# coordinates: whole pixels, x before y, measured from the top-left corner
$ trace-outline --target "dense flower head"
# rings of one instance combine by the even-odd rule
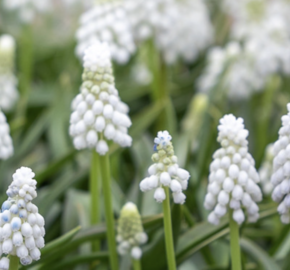
[[[212,40],[213,34],[212,26],[209,17],[209,13],[203,0],[184,0],[180,1],[174,0],[149,0],[145,1],[139,0],[126,0],[124,3],[131,23],[134,37],[136,41],[140,41],[152,38],[157,47],[161,52],[167,64],[173,64],[179,57],[186,61],[192,61],[196,59],[200,51],[209,46]]]
[[[98,4],[83,14],[80,19],[80,26],[76,34],[76,36],[78,43],[76,50],[76,54],[81,58],[88,47],[98,41],[104,42],[108,43],[113,60],[120,64],[124,64],[128,62],[131,56],[135,51],[135,45],[128,17],[121,1],[105,1]]]
[[[265,154],[263,161],[259,170],[259,172],[263,193],[267,195],[271,194],[273,190],[273,186],[270,180],[273,172],[273,168],[274,150],[274,145],[271,143],[266,147]]]
[[[30,168],[22,167],[13,174],[13,180],[7,191],[8,199],[2,204],[0,216],[0,255],[6,254],[19,257],[22,265],[27,265],[35,261],[39,260],[41,255],[40,250],[45,245],[44,240],[45,231],[44,227],[45,223],[44,219],[38,212],[38,207],[32,203],[32,200],[37,197],[36,188],[37,181],[33,179],[35,175]],[[7,257],[3,257],[0,261],[0,269],[7,269],[3,266],[9,266],[9,260]]]
[[[8,124],[5,116],[3,112],[0,109],[0,159],[7,159],[11,156],[12,156],[14,151],[13,146],[12,139],[10,135],[10,128]]]
[[[123,207],[118,222],[117,232],[118,231],[117,237],[118,247],[118,253],[123,256],[129,252],[134,259],[140,259],[142,255],[142,251],[139,246],[142,244],[146,243],[148,238],[146,233],[144,231],[142,224],[141,217],[135,204],[131,202],[127,202]]]
[[[216,91],[215,87],[220,86],[219,88],[224,90],[230,99],[235,100],[247,99],[255,92],[261,91],[267,80],[267,72],[262,71],[262,66],[259,57],[259,48],[255,46],[240,45],[238,42],[231,42],[227,44],[225,48],[216,47],[210,50],[207,58],[208,64],[205,71],[199,79],[197,84],[199,91],[207,93],[211,91]]]
[[[243,119],[234,117],[232,114],[223,116],[218,127],[218,141],[222,147],[215,152],[213,156],[213,160],[210,167],[209,183],[204,203],[204,207],[209,210],[213,210],[208,217],[208,221],[214,224],[218,224],[221,217],[225,215],[229,208],[233,209],[233,219],[239,224],[245,221],[244,207],[247,211],[249,222],[254,222],[260,217],[258,213],[259,209],[257,204],[262,198],[261,190],[257,184],[259,181],[259,175],[256,170],[254,160],[248,152],[248,142],[247,140],[248,132],[244,127]]]
[[[7,10],[15,11],[19,14],[19,18],[22,22],[29,23],[33,20],[37,12],[45,13],[50,7],[50,1],[48,0],[40,0],[42,1],[36,0],[3,0],[3,7]]]
[[[18,97],[17,87],[17,80],[13,72],[14,70],[15,45],[15,42],[13,37],[9,35],[2,35],[0,38],[0,108],[5,111],[9,111],[11,109]]]
[[[141,181],[140,188],[143,192],[155,189],[154,197],[156,201],[160,203],[166,199],[164,187],[169,187],[173,193],[174,203],[179,204],[184,204],[186,197],[182,191],[187,189],[189,179],[191,175],[187,171],[179,167],[177,163],[177,158],[174,154],[174,151],[171,140],[172,138],[168,131],[159,131],[157,136],[154,140],[155,148],[157,152],[152,155],[152,159],[154,164],[149,167],[148,172],[150,176]]]
[[[115,87],[109,48],[106,44],[97,42],[86,50],[84,58],[84,62],[83,83],[81,87],[80,92],[72,102],[72,108],[73,112],[70,119],[70,134],[73,138],[73,142],[76,149],[94,148],[98,153],[102,155],[106,154],[109,149],[106,140],[111,140],[123,147],[131,146],[132,139],[128,134],[128,129],[131,125],[131,121],[128,115],[129,107],[121,101],[119,96],[118,91]]]
[[[274,144],[273,155],[274,153],[273,166],[273,174],[271,178],[271,183],[273,184],[274,188],[272,195],[273,200],[280,203],[277,210],[281,216],[281,221],[284,223],[290,223],[290,161],[290,102],[287,106],[288,110],[288,114],[283,116],[281,119],[282,121],[282,126],[279,131],[279,138]]]

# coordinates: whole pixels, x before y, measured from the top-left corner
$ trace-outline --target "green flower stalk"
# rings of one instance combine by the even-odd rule
[[[164,227],[166,247],[168,270],[175,270],[176,268],[175,256],[172,230],[170,204],[169,189],[172,191],[174,203],[179,204],[184,204],[186,197],[182,191],[187,189],[190,174],[185,170],[178,167],[177,158],[174,154],[174,149],[171,140],[172,138],[168,132],[169,131],[159,131],[154,141],[155,145],[154,149],[158,152],[152,155],[152,159],[154,164],[149,167],[148,172],[150,176],[141,181],[140,186],[142,192],[155,189],[154,197],[157,202],[163,203],[164,223]]]
[[[98,223],[99,217],[99,203],[98,199],[100,195],[98,179],[101,178],[105,202],[105,212],[107,227],[107,235],[110,253],[110,261],[112,270],[118,270],[118,260],[116,248],[111,192],[111,185],[110,166],[108,153],[109,149],[108,141],[111,140],[123,147],[129,147],[132,143],[132,139],[128,134],[128,129],[131,125],[131,121],[128,115],[129,107],[121,101],[114,83],[114,79],[112,67],[110,50],[107,44],[97,42],[86,50],[84,54],[84,62],[83,83],[79,93],[72,102],[72,110],[69,133],[73,139],[73,144],[77,150],[88,149],[92,149],[91,181],[90,181],[92,225]],[[98,250],[98,243],[93,243],[93,250]]]
[[[118,254],[123,255],[130,253],[133,260],[133,265],[138,264],[134,261],[139,261],[142,255],[142,251],[139,245],[146,243],[148,238],[146,233],[144,231],[142,224],[141,217],[135,204],[130,201],[123,206],[118,223],[118,227],[117,229],[118,233],[116,238],[118,243]],[[139,264],[140,265],[140,261]]]

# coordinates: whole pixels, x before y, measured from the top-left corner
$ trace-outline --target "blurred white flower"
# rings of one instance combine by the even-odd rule
[[[121,2],[117,1],[113,1],[111,2],[105,2],[96,5],[83,14],[80,19],[80,26],[76,34],[78,44],[76,49],[76,53],[79,58],[82,58],[86,49],[97,41],[106,42],[109,46],[111,54],[113,60],[120,64],[124,64],[128,62],[131,56],[135,51],[135,45],[130,24],[128,20],[128,15]]]
[[[140,182],[140,189],[144,192],[155,189],[154,197],[157,202],[161,203],[166,199],[166,195],[163,187],[169,187],[173,193],[173,197],[174,203],[179,204],[184,204],[186,197],[182,191],[187,189],[188,183],[190,176],[189,172],[179,167],[177,163],[177,158],[174,154],[174,150],[171,141],[172,138],[168,131],[159,131],[154,141],[155,145],[154,149],[159,152],[152,154],[152,159],[155,163],[149,167],[148,172],[150,176],[146,178]]]
[[[125,5],[134,34],[135,41],[140,41],[152,38],[155,44],[162,54],[167,64],[173,64],[178,58],[190,62],[196,59],[200,52],[210,45],[213,38],[213,29],[210,20],[207,8],[203,0],[149,0],[145,1],[139,0],[126,0]]]
[[[140,62],[141,63],[138,63],[133,66],[132,65],[131,73],[131,77],[137,84],[142,85],[149,85],[152,81],[152,74],[145,64]]]
[[[0,38],[0,107],[3,111],[7,111],[11,110],[16,101],[18,97],[18,92],[16,87],[17,85],[17,80],[14,74],[14,69],[15,47],[15,42],[13,37],[9,35],[2,35]]]
[[[263,193],[267,195],[271,194],[273,190],[273,186],[270,180],[271,180],[271,176],[273,172],[273,166],[274,150],[274,146],[273,144],[269,144],[266,148],[264,159],[262,164],[259,170],[259,172]]]
[[[46,0],[3,0],[3,6],[6,10],[15,11],[18,13],[19,17],[20,20],[25,23],[31,23],[35,16],[37,12],[43,13],[47,12],[50,8],[51,7],[50,2],[52,1]]]
[[[280,203],[277,210],[281,216],[281,221],[284,223],[290,223],[290,175],[290,102],[287,106],[288,112],[289,113],[281,118],[282,122],[282,126],[279,131],[279,138],[274,144],[273,155],[274,153],[273,168],[273,174],[271,178],[271,183],[273,184],[274,188],[272,195],[273,200]]]
[[[5,160],[12,156],[14,151],[13,146],[12,139],[10,135],[10,129],[5,117],[4,113],[0,110],[0,159],[4,159]]]
[[[13,180],[7,191],[8,198],[2,205],[0,217],[0,244],[1,256],[4,254],[11,255],[19,257],[22,265],[27,265],[35,261],[39,260],[41,255],[40,250],[45,244],[44,239],[45,231],[44,227],[45,223],[44,219],[38,212],[38,207],[31,202],[37,196],[36,187],[37,182],[33,179],[35,175],[30,168],[22,167],[13,174]],[[0,268],[5,269],[5,265],[9,264],[9,260],[2,258],[0,262]]]
[[[255,163],[253,158],[248,152],[248,140],[247,142],[248,131],[244,128],[243,119],[234,117],[232,114],[223,116],[218,127],[219,134],[217,140],[221,144],[221,148],[216,151],[213,156],[213,160],[210,166],[209,182],[207,192],[204,203],[204,207],[209,210],[213,210],[208,217],[208,221],[213,224],[217,225],[220,219],[228,212],[229,208],[233,209],[233,219],[239,224],[243,223],[245,219],[245,215],[243,211],[243,206],[248,214],[248,222],[256,222],[259,216],[259,208],[256,202],[262,201],[262,193],[257,183],[260,181],[259,176],[255,168]]]
[[[81,87],[81,93],[76,96],[72,103],[72,108],[73,112],[70,119],[70,128],[69,133],[73,138],[73,142],[76,149],[94,148],[99,154],[103,155],[107,153],[109,149],[106,140],[112,140],[122,147],[127,147],[132,145],[132,139],[128,134],[128,129],[131,125],[131,121],[128,115],[129,107],[121,101],[118,95],[118,91],[115,87],[109,48],[107,44],[97,42],[85,51],[84,62],[83,83]]]
[[[264,74],[262,74],[255,68],[255,64],[257,55],[252,51],[247,50],[247,48],[243,48],[238,42],[229,42],[225,48],[216,47],[210,50],[208,57],[208,64],[203,74],[198,80],[197,84],[199,91],[206,93],[218,90],[214,88],[218,86],[218,89],[224,90],[230,99],[234,100],[247,99],[253,92],[261,91],[266,82],[267,78]]]
[[[142,254],[142,250],[139,246],[142,244],[146,243],[148,238],[146,233],[144,231],[142,224],[141,217],[135,204],[131,202],[127,202],[123,207],[121,211],[120,217],[118,221],[117,231],[118,231],[117,237],[118,247],[118,254],[123,255],[130,253],[132,257],[137,260],[141,259]]]

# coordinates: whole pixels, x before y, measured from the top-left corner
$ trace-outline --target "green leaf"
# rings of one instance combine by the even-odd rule
[[[263,270],[281,270],[280,266],[276,263],[274,259],[269,256],[265,251],[253,242],[250,240],[245,238],[241,238],[240,241],[240,243],[242,250],[255,260],[258,264],[259,263]]]

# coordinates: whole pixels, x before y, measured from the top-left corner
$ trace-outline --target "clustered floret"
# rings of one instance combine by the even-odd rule
[[[37,181],[33,179],[35,175],[30,168],[22,167],[13,174],[13,180],[7,191],[8,199],[2,204],[0,216],[0,255],[6,254],[19,257],[22,265],[26,265],[31,264],[33,260],[38,261],[41,255],[40,250],[45,244],[44,239],[45,231],[44,227],[45,223],[44,219],[38,212],[38,207],[32,203],[32,200],[37,197],[36,188]],[[8,257],[2,257],[0,261],[0,268],[5,270],[9,268],[9,261]]]
[[[128,134],[128,129],[131,125],[131,121],[128,115],[129,107],[121,101],[118,95],[118,90],[115,88],[109,49],[106,44],[97,42],[86,50],[84,58],[84,62],[83,83],[81,87],[81,93],[76,96],[72,103],[72,108],[73,112],[70,119],[70,134],[73,138],[73,142],[76,149],[94,148],[101,155],[106,154],[109,149],[105,139],[113,141],[123,147],[131,146],[132,142],[132,138]]]
[[[86,49],[97,41],[106,42],[109,46],[112,57],[117,63],[122,64],[127,63],[131,56],[135,51],[135,45],[131,29],[126,11],[120,1],[113,1],[109,2],[107,1],[97,5],[83,14],[80,19],[80,26],[76,34],[76,37],[78,41],[78,45],[76,49],[76,54],[81,58],[85,50]]]
[[[85,49],[90,45],[96,41],[102,41],[108,43],[114,60],[121,64],[127,63],[136,49],[136,44],[151,38],[160,52],[161,52],[166,63],[171,64],[176,61],[179,57],[187,61],[194,61],[201,51],[210,45],[213,37],[213,30],[211,25],[207,8],[204,2],[200,0],[184,0],[180,1],[174,0],[125,0],[123,1],[111,1],[99,4],[92,9],[83,14],[80,20],[80,27],[77,33],[78,46],[76,52],[78,56],[82,56]]]
[[[3,112],[0,109],[0,159],[4,159],[5,160],[12,156],[14,151],[13,146],[12,139],[10,135],[10,129],[5,116]]]
[[[209,183],[204,203],[205,208],[209,210],[213,210],[208,217],[209,222],[216,225],[219,223],[220,218],[226,214],[229,208],[233,210],[233,219],[240,225],[245,219],[245,215],[242,208],[246,208],[249,222],[255,222],[259,216],[259,206],[255,203],[261,201],[262,195],[260,188],[257,184],[259,181],[259,176],[255,168],[255,163],[253,158],[248,152],[248,140],[247,142],[248,130],[244,129],[243,119],[234,116],[230,114],[223,117],[220,121],[218,128],[219,133],[217,141],[223,146],[215,152],[213,156],[214,159],[210,166]]]
[[[283,116],[281,119],[282,121],[282,126],[279,131],[279,136],[278,140],[274,144],[274,149],[273,170],[273,174],[271,178],[271,183],[273,184],[274,188],[272,195],[273,200],[280,203],[277,210],[281,216],[281,221],[284,223],[290,223],[290,161],[290,102],[287,106],[288,110],[288,114]]]
[[[12,36],[8,35],[2,35],[0,38],[0,108],[5,111],[11,110],[18,97],[17,84],[17,80],[14,74],[14,66],[15,46],[15,42]]]
[[[135,204],[131,202],[127,202],[123,207],[118,222],[117,232],[118,231],[117,237],[118,247],[118,253],[121,255],[126,255],[129,251],[133,259],[140,259],[142,255],[142,251],[139,245],[146,243],[148,238],[146,233],[144,231],[142,224],[141,217]]]
[[[172,138],[168,131],[159,131],[154,141],[157,152],[152,155],[152,159],[155,164],[151,165],[148,170],[150,176],[146,178],[140,182],[140,188],[143,192],[155,189],[154,197],[156,201],[160,203],[164,201],[166,198],[164,187],[169,187],[173,193],[174,203],[179,204],[184,204],[186,197],[182,191],[187,189],[188,183],[190,176],[189,172],[179,167],[177,163],[177,158],[174,154],[174,149],[171,140]]]

